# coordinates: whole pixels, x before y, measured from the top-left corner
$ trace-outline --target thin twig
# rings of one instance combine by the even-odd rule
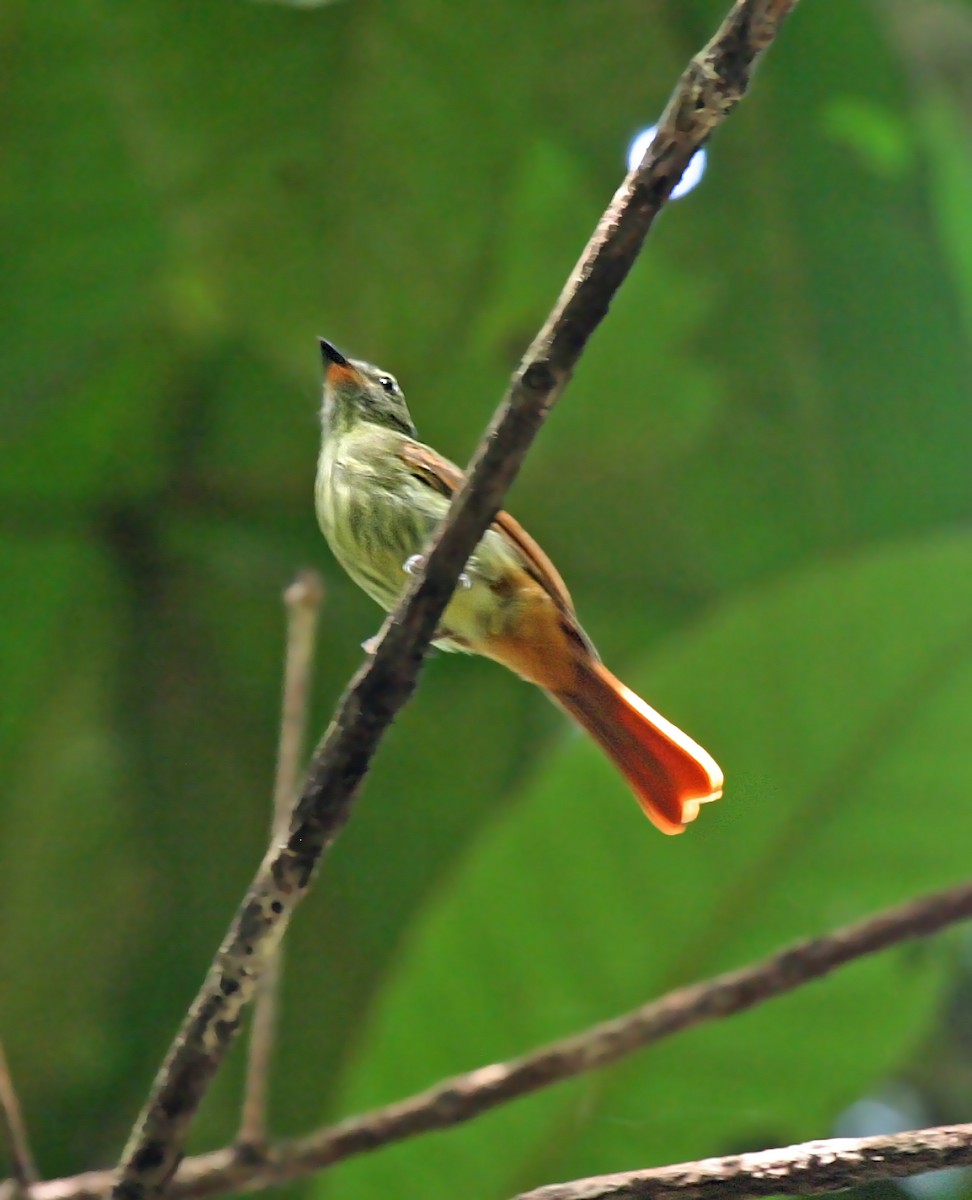
[[[966,883],[878,912],[856,923],[784,949],[751,966],[670,993],[629,1012],[509,1062],[489,1065],[441,1082],[429,1090],[296,1139],[277,1142],[265,1148],[258,1160],[241,1158],[234,1146],[194,1157],[184,1161],[170,1187],[172,1197],[197,1198],[286,1182],[342,1161],[427,1132],[441,1130],[475,1118],[504,1103],[613,1062],[641,1048],[711,1019],[723,1018],[754,1007],[858,959],[913,938],[927,936],[972,916],[972,883]],[[114,1172],[100,1171],[43,1183],[34,1189],[32,1200],[104,1200],[113,1185]]]
[[[2,1042],[0,1040],[0,1129],[7,1146],[11,1176],[18,1191],[25,1193],[39,1178],[27,1131]]]
[[[303,570],[283,594],[287,620],[287,636],[280,731],[274,792],[272,829],[275,840],[284,837],[298,790],[303,759],[317,624],[324,595],[323,581],[317,572]],[[279,989],[282,970],[282,947],[278,946],[257,986],[250,1032],[248,1059],[238,1143],[242,1147],[259,1147],[266,1141],[269,1078],[275,1044]]]
[[[627,177],[604,214],[547,323],[529,349],[475,455],[468,474],[426,556],[426,566],[386,622],[375,654],[353,679],[315,755],[286,840],[271,846],[167,1055],[122,1156],[118,1200],[142,1200],[160,1194],[175,1171],[197,1108],[239,1027],[242,1014],[322,856],[349,817],[352,803],[382,736],[414,690],[423,657],[465,562],[499,507],[547,413],[563,389],[586,344],[634,262],[651,225],[696,151],[744,95],[756,60],[770,44],[797,0],[738,0],[714,39],[692,60],[679,82],[643,163]]]
[[[519,1195],[515,1200],[717,1200],[806,1195],[841,1190],[876,1181],[917,1175],[939,1169],[972,1164],[972,1123],[915,1130],[900,1134],[853,1139],[847,1138],[813,1141],[783,1148],[572,1181],[568,1183],[545,1186]]]

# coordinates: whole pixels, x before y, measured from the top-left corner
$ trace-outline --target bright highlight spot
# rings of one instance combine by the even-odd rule
[[[706,150],[700,149],[692,158],[681,179],[672,191],[671,199],[679,199],[694,189],[704,176],[706,164]],[[633,170],[639,165],[657,130],[657,125],[644,130],[635,137],[630,146],[628,153],[628,171]]]

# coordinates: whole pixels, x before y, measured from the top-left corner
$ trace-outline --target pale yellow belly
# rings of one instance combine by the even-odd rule
[[[356,481],[329,462],[322,462],[317,481],[317,508],[320,525],[337,559],[353,580],[387,612],[395,606],[410,580],[405,565],[412,556],[421,554],[441,514],[404,501],[399,494],[373,485],[365,495],[360,474]],[[520,601],[513,583],[523,572],[517,552],[493,529],[482,538],[464,571],[465,582],[460,582],[443,615],[435,645],[443,649],[482,653],[481,644],[506,632],[514,622]]]

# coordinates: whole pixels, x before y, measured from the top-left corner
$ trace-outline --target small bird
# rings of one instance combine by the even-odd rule
[[[700,805],[722,796],[723,773],[709,754],[637,696],[605,668],[578,621],[565,583],[540,547],[513,518],[501,510],[476,547],[443,614],[434,644],[441,649],[479,654],[495,660],[542,689],[593,737],[624,775],[646,815],[663,833],[676,834],[697,817]],[[375,365],[345,357],[328,341],[320,339],[325,371],[322,412],[322,443],[316,477],[316,508],[319,524],[334,554],[349,576],[387,612],[397,604],[409,574],[421,570],[423,549],[464,479],[460,469],[420,441],[397,380]]]

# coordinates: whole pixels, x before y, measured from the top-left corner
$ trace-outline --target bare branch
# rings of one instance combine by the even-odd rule
[[[315,571],[303,571],[285,591],[283,597],[287,614],[287,638],[280,733],[273,804],[273,832],[276,839],[285,835],[298,787],[304,752],[316,629],[324,594],[323,580]],[[248,1062],[238,1142],[241,1146],[259,1146],[265,1142],[267,1134],[266,1120],[270,1071],[274,1052],[279,990],[282,966],[282,948],[278,947],[257,987],[250,1034]]]
[[[819,978],[867,954],[878,952],[911,938],[927,936],[972,916],[972,881],[880,912],[859,922],[784,949],[751,966],[670,993],[639,1008],[509,1062],[489,1065],[440,1083],[429,1090],[300,1138],[271,1144],[258,1156],[243,1156],[233,1147],[193,1157],[182,1164],[170,1188],[173,1197],[202,1197],[289,1181],[346,1159],[418,1135],[463,1123],[511,1100],[619,1060],[634,1051],[703,1022],[731,1016]],[[34,1187],[31,1200],[106,1200],[115,1178],[113,1171],[100,1171],[43,1183]]]
[[[891,1136],[813,1141],[779,1149],[597,1177],[542,1187],[519,1195],[515,1200],[719,1200],[812,1194],[840,1190],[880,1180],[912,1176],[938,1169],[972,1164],[972,1123],[916,1130]]]
[[[11,1175],[17,1191],[24,1192],[39,1179],[23,1116],[7,1061],[2,1041],[0,1041],[0,1130],[7,1147]]]
[[[470,466],[467,482],[456,496],[426,558],[426,565],[386,623],[374,656],[354,677],[315,755],[286,838],[271,846],[163,1063],[122,1158],[118,1200],[139,1200],[160,1194],[175,1171],[197,1108],[239,1027],[240,1018],[322,856],[349,817],[354,798],[384,732],[414,690],[423,657],[465,562],[499,507],[545,417],[563,389],[586,344],[634,262],[651,225],[695,152],[745,94],[755,61],[771,42],[797,0],[738,0],[715,37],[692,61],[681,78],[643,163],[627,177],[604,214],[547,323],[529,349]]]

